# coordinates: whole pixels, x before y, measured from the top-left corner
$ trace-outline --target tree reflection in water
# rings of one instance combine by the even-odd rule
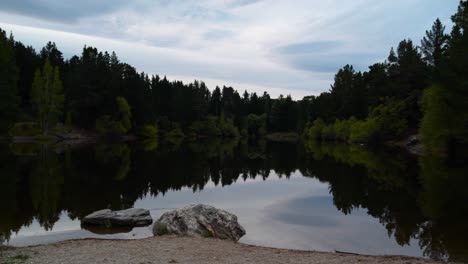
[[[92,212],[103,208],[120,209],[132,207],[136,200],[147,195],[156,196],[189,187],[195,192],[201,191],[210,181],[217,186],[230,185],[241,179],[267,179],[271,173],[287,178],[298,169],[303,176],[316,178],[328,184],[337,210],[349,215],[356,208],[366,208],[369,215],[378,219],[399,245],[408,245],[412,239],[417,240],[425,255],[434,259],[462,261],[468,261],[468,228],[465,223],[468,217],[468,193],[463,190],[468,184],[468,168],[463,164],[455,164],[433,157],[416,158],[398,151],[377,149],[371,150],[358,146],[307,143],[303,145],[260,142],[253,145],[246,142],[214,140],[210,141],[175,144],[167,142],[144,142],[130,145],[118,144],[76,147],[72,149],[68,146],[59,145],[15,144],[0,146],[0,210],[2,214],[0,221],[0,238],[8,240],[11,234],[30,224],[35,218],[43,228],[50,229],[58,220],[61,213],[65,211],[71,219],[79,219]]]

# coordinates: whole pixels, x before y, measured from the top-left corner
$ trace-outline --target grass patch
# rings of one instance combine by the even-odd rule
[[[30,260],[30,256],[26,255],[18,254],[20,255],[12,256],[8,257],[4,263],[1,264],[18,264],[26,262],[29,258]]]
[[[157,223],[154,228],[154,235],[159,236],[165,235],[169,233],[168,229],[167,228],[166,224],[158,223]]]

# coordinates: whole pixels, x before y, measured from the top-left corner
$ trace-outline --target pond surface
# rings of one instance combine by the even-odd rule
[[[391,254],[419,256],[443,260],[468,261],[468,169],[464,163],[452,164],[441,159],[429,157],[414,157],[400,151],[388,150],[370,150],[360,146],[312,144],[261,143],[254,145],[232,141],[212,141],[180,145],[151,142],[127,144],[104,144],[80,146],[19,144],[0,144],[0,243],[21,246],[49,243],[69,239],[96,237],[130,239],[152,236],[150,227],[117,230],[81,229],[80,220],[89,213],[105,208],[120,209],[133,207],[148,208],[155,220],[166,211],[193,203],[209,204],[236,214],[248,233],[240,241],[249,244],[285,248],[327,251],[341,251],[368,254]]]

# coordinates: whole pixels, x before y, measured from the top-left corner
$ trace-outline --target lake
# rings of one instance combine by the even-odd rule
[[[436,157],[416,157],[399,150],[385,149],[370,149],[360,146],[332,144],[259,142],[253,145],[244,142],[215,140],[195,143],[163,143],[155,141],[126,144],[43,145],[26,143],[0,144],[0,243],[16,246],[36,245],[70,239],[98,237],[102,238],[135,239],[152,236],[150,227],[117,230],[93,229],[81,229],[80,220],[89,213],[105,208],[120,209],[136,207],[149,209],[154,219],[167,211],[194,203],[209,204],[236,214],[248,233],[239,241],[247,244],[304,250],[339,251],[368,254],[392,254],[418,256],[441,260],[468,261],[468,169],[466,163],[446,161]]]

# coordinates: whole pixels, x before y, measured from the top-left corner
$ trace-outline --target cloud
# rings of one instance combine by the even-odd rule
[[[24,16],[29,16],[42,19],[70,23],[76,22],[78,19],[96,15],[100,15],[114,11],[125,6],[128,1],[120,0],[113,0],[112,2],[89,0],[72,1],[62,0],[2,0],[0,3],[0,10],[13,13]]]
[[[306,94],[316,94],[328,90],[335,72],[346,64],[353,64],[357,70],[365,70],[369,65],[382,60],[386,57],[390,48],[404,38],[412,38],[417,42],[438,16],[445,22],[455,10],[458,3],[449,4],[438,0],[385,0],[381,1],[363,0],[348,1],[334,0],[327,1],[307,0],[284,1],[280,0],[183,0],[179,1],[165,0],[106,1],[84,0],[79,1],[59,0],[2,0],[0,4],[0,26],[7,30],[13,30],[16,38],[38,49],[49,40],[55,41],[66,55],[79,53],[85,44],[96,46],[101,50],[115,50],[123,60],[146,72],[172,76],[182,76],[188,79],[206,79],[235,84],[254,89],[270,89],[276,93],[293,94],[296,98]]]
[[[320,87],[328,86],[329,75],[323,74],[317,74],[311,75],[291,70],[281,65],[241,60],[231,58],[211,56],[196,51],[182,50],[176,48],[158,47],[138,43],[84,35],[45,29],[41,29],[0,23],[0,27],[14,31],[16,38],[22,39],[28,37],[33,47],[40,47],[44,45],[46,40],[55,38],[59,49],[65,51],[65,56],[69,57],[76,54],[80,54],[84,45],[97,47],[102,51],[101,47],[105,47],[109,51],[115,51],[121,60],[129,63],[139,70],[151,74],[167,75],[172,79],[181,79],[185,81],[202,80],[206,81],[210,88],[225,85],[232,86],[240,90],[246,89],[260,93],[267,91],[273,96],[292,94],[296,99],[311,94],[319,94]]]
[[[318,41],[298,43],[293,43],[286,46],[279,48],[279,52],[287,54],[303,54],[320,53],[331,52],[342,46],[344,44],[340,41],[331,41],[321,40],[323,41]]]
[[[373,62],[381,60],[382,55],[378,53],[368,53],[360,52],[352,53],[345,48],[345,43],[342,41],[330,41],[324,40],[322,41],[305,42],[299,43],[294,43],[278,48],[274,53],[278,62],[282,62],[296,69],[311,72],[333,72],[347,64],[353,64],[357,70],[366,70],[368,66]]]
[[[228,30],[212,30],[205,33],[204,34],[204,38],[208,40],[212,40],[214,41],[224,39],[230,36],[233,36],[233,32]]]

